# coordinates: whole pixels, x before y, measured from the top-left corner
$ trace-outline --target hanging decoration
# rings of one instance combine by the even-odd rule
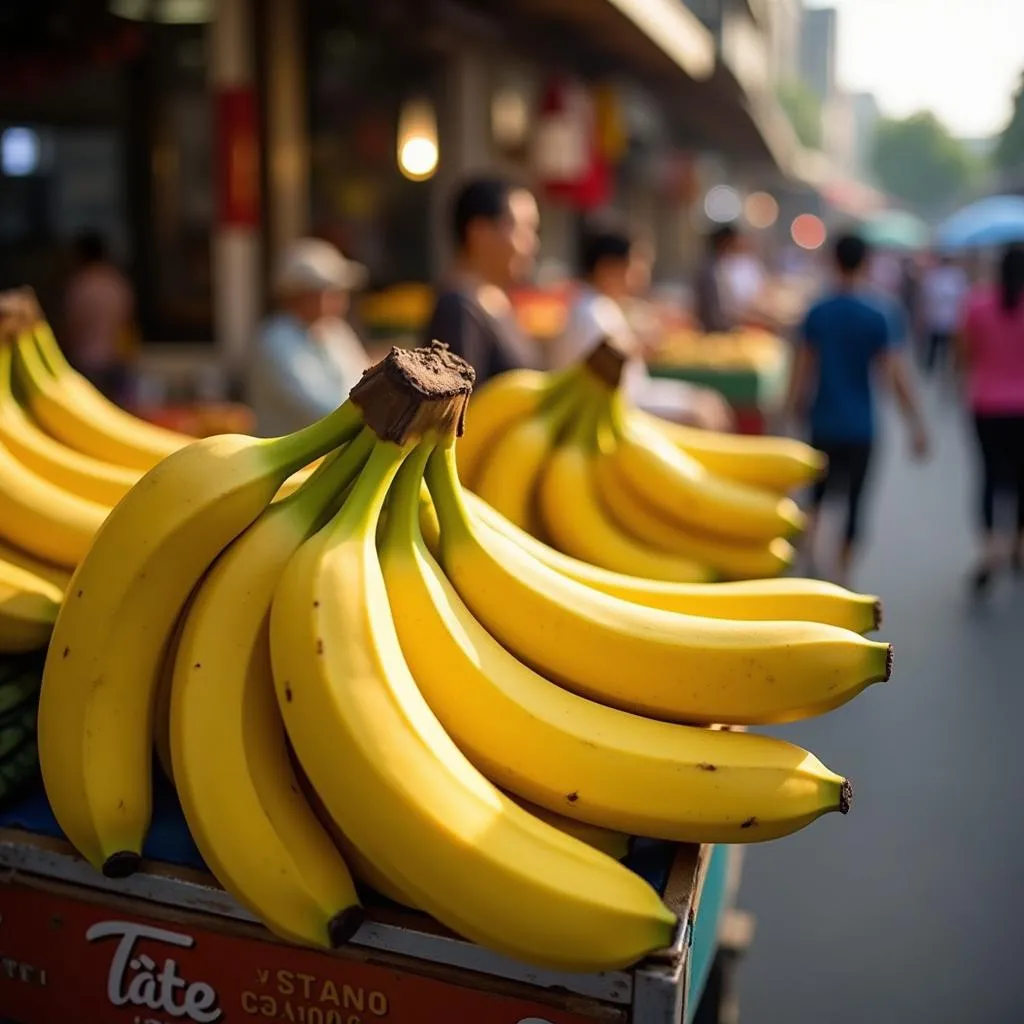
[[[533,156],[534,168],[547,194],[581,210],[597,208],[607,203],[612,193],[610,166],[601,149],[593,100],[588,89],[578,82],[560,76],[550,80],[542,98]]]

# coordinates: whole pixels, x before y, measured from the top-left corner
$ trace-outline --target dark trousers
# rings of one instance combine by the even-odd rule
[[[982,463],[981,486],[979,508],[981,524],[986,532],[992,532],[995,524],[995,508],[997,495],[1008,494],[1016,498],[1016,523],[1018,532],[1024,532],[1024,415],[998,416],[975,414],[975,425]]]
[[[860,533],[860,518],[862,501],[873,449],[872,442],[839,442],[818,438],[811,438],[813,446],[824,453],[828,460],[826,471],[816,483],[812,492],[812,503],[815,510],[819,509],[827,495],[836,491],[844,491],[846,496],[846,518],[844,536],[848,543],[855,541]]]
[[[933,331],[928,335],[925,357],[925,369],[930,374],[934,372],[940,363],[945,363],[948,358],[948,352],[951,346],[952,336],[951,332]]]

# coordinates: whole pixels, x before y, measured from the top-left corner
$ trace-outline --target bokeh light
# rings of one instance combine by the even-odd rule
[[[710,189],[705,197],[704,206],[705,214],[709,220],[718,223],[726,223],[736,220],[742,212],[742,201],[736,190],[727,185],[718,185]]]
[[[778,202],[768,192],[754,192],[747,197],[744,204],[744,215],[750,226],[756,229],[767,229],[777,222],[779,211]]]
[[[823,222],[820,218],[812,214],[801,214],[794,219],[791,226],[791,237],[796,245],[807,250],[815,250],[821,247],[826,241],[827,231]]]

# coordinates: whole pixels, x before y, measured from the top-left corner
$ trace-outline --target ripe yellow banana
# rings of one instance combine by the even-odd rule
[[[358,472],[374,444],[367,430],[337,455],[325,462],[303,487],[285,500],[277,501],[217,558],[192,601],[176,654],[172,686],[170,730],[174,779],[189,829],[204,860],[225,889],[251,910],[278,936],[305,944],[338,947],[352,936],[362,917],[351,876],[341,855],[302,795],[292,768],[271,673],[269,641],[269,614],[274,591],[290,558],[320,522],[326,510]]]
[[[494,444],[511,429],[514,424],[535,414],[561,380],[561,375],[526,369],[517,369],[497,375],[486,382],[473,394],[466,415],[465,431],[458,446],[458,460],[460,477],[466,486],[474,487],[480,470],[484,463],[490,461],[490,453]]]
[[[709,472],[726,479],[782,494],[807,486],[813,482],[825,468],[826,460],[823,454],[804,442],[789,438],[769,436],[748,436],[703,430],[666,421],[639,410],[632,410],[630,416],[655,427],[680,449],[701,463]]]
[[[142,472],[110,464],[80,453],[49,436],[34,422],[17,401],[11,388],[11,347],[0,344],[0,439],[16,458],[42,477],[78,496],[102,504],[112,506],[137,482]]]
[[[674,584],[627,575],[603,569],[565,554],[534,538],[510,522],[467,489],[463,496],[470,513],[481,528],[498,532],[553,570],[604,593],[641,605],[666,611],[738,620],[777,620],[821,622],[861,633],[876,631],[882,624],[882,602],[877,596],[856,593],[828,582],[812,579],[756,579],[725,583],[699,584]],[[422,486],[420,498],[421,527],[428,549],[438,558],[440,529],[428,491]]]
[[[47,581],[24,569],[0,559],[0,653],[20,653],[44,648],[49,639],[63,598],[61,590]]]
[[[19,548],[6,543],[0,538],[0,559],[26,570],[58,587],[62,592],[66,590],[71,578],[71,571],[38,558]]]
[[[679,557],[696,559],[706,564],[723,578],[735,580],[752,580],[777,576],[790,567],[795,557],[795,550],[787,540],[778,537],[768,542],[726,541],[717,536],[696,533],[672,521],[640,495],[620,471],[619,463],[610,458],[600,457],[595,459],[592,467],[594,483],[602,505],[620,529],[651,547]]]
[[[72,448],[100,460],[122,466],[145,471],[170,454],[189,444],[195,439],[143,421],[110,402],[64,360],[47,328],[40,327],[35,338],[26,337],[19,342],[15,353],[16,377],[34,417],[50,435]]]
[[[508,796],[526,812],[571,837],[616,860],[624,860],[629,854],[633,838],[625,833],[568,817],[509,793]]]
[[[264,510],[288,475],[351,437],[362,423],[357,409],[348,403],[312,426],[287,437],[267,440],[229,434],[197,441],[172,455],[148,472],[111,513],[75,575],[55,627],[44,672],[39,719],[39,745],[43,778],[50,804],[63,831],[84,857],[111,877],[127,875],[137,867],[151,812],[150,778],[154,703],[163,653],[186,599],[216,556]]]
[[[542,470],[537,494],[540,517],[545,532],[554,546],[570,555],[605,569],[661,581],[680,582],[707,581],[710,577],[708,570],[696,562],[647,546],[619,528],[601,506],[593,478],[592,465],[596,449],[595,436],[599,409],[592,405],[578,410],[568,434],[554,449]]]
[[[377,519],[389,485],[409,447],[380,441],[336,519],[301,548],[284,573],[271,612],[271,653],[278,699],[296,755],[331,816],[361,853],[423,909],[468,938],[523,961],[561,969],[587,971],[622,967],[671,942],[678,921],[645,882],[611,859],[531,817],[487,783],[457,749],[425,703],[402,656],[375,546]]]
[[[580,697],[550,682],[519,661],[475,619],[425,547],[418,525],[418,492],[423,466],[419,451],[402,470],[389,498],[391,513],[380,548],[384,578],[403,653],[427,703],[464,754],[494,783],[553,811],[621,832],[689,842],[754,842],[789,834],[830,810],[847,810],[850,786],[806,751],[778,739],[671,724],[619,711]]]
[[[549,677],[586,696],[628,710],[670,720],[703,723],[749,724],[787,721],[819,713],[855,696],[868,684],[888,678],[891,667],[891,646],[868,640],[852,632],[816,623],[786,622],[749,623],[663,612],[608,596],[555,572],[497,533],[483,533],[465,507],[450,446],[432,454],[426,476],[440,524],[440,549],[442,568],[472,612],[503,646]]]
[[[603,445],[599,459],[611,461],[624,479],[653,507],[674,522],[697,531],[735,540],[767,542],[776,536],[788,536],[804,528],[805,518],[791,499],[718,477],[710,473],[697,461],[676,447],[659,431],[642,420],[630,419],[620,392],[611,398],[611,442]]]
[[[585,399],[579,388],[568,388],[557,393],[535,414],[515,423],[499,438],[479,471],[476,492],[511,521],[536,536],[543,536],[543,524],[538,514],[537,489],[544,466],[559,434],[578,410]]]
[[[72,569],[82,560],[98,530],[109,514],[110,508],[74,495],[40,476],[21,463],[4,445],[0,443],[0,535],[6,541],[41,559]]]

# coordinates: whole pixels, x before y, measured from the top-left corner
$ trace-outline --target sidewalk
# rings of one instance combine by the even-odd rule
[[[935,442],[934,460],[922,467],[909,465],[901,425],[890,416],[870,507],[871,542],[856,582],[860,588],[880,592],[886,603],[885,637],[896,643],[895,679],[826,718],[772,730],[806,746],[855,782],[855,800],[848,819],[831,816],[792,838],[750,850],[739,904],[757,915],[757,938],[740,971],[743,1024],[1007,1024],[1024,1019],[1019,953],[1024,947],[1024,774],[1021,737],[1024,718],[1024,581],[1000,581],[986,609],[971,609],[964,582],[973,554],[970,523],[973,480],[971,439],[957,409],[929,394],[927,405]]]

